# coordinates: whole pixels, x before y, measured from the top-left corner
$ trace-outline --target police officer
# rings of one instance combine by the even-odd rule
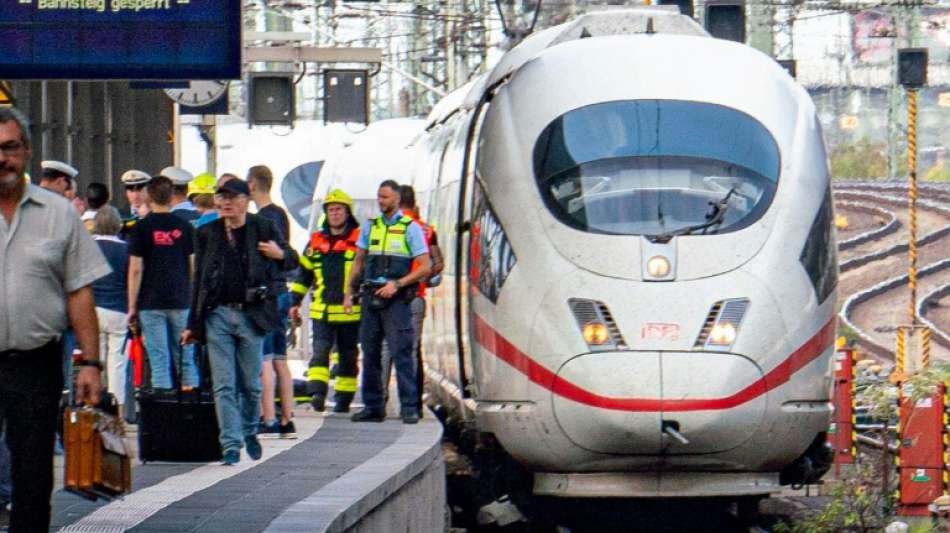
[[[148,207],[146,202],[147,196],[145,189],[146,184],[151,180],[151,176],[143,171],[131,169],[127,171],[121,176],[121,180],[125,188],[126,197],[130,205],[130,217],[123,220],[120,236],[123,240],[127,240],[129,234],[136,223],[148,213]]]
[[[44,160],[41,163],[42,172],[39,186],[63,196],[67,196],[71,200],[73,199],[66,194],[73,188],[73,182],[77,177],[79,173],[77,169],[71,165],[64,162],[53,160]]]
[[[169,178],[172,182],[173,186],[172,193],[172,203],[171,212],[180,218],[194,225],[194,221],[201,215],[188,197],[189,184],[194,180],[194,176],[189,172],[181,167],[171,166],[165,168],[158,174]]]
[[[320,229],[312,234],[308,245],[301,257],[297,277],[291,284],[293,303],[290,312],[292,318],[299,319],[300,301],[312,285],[313,295],[310,311],[312,323],[313,353],[308,372],[308,392],[311,396],[311,403],[316,411],[324,411],[330,375],[329,366],[329,354],[335,343],[338,347],[339,363],[335,384],[334,412],[346,413],[356,392],[358,367],[357,363],[359,334],[360,306],[354,306],[349,313],[344,312],[343,301],[347,279],[357,253],[357,244],[360,234],[359,224],[353,215],[353,200],[345,192],[337,189],[331,191],[323,201],[325,217]]]
[[[379,186],[377,198],[382,214],[362,228],[344,299],[344,312],[353,313],[353,293],[361,292],[361,312],[360,342],[364,353],[364,368],[362,376],[362,396],[365,408],[351,417],[354,422],[381,422],[385,418],[381,376],[381,345],[385,337],[396,367],[398,389],[401,407],[400,415],[404,423],[415,424],[419,420],[421,405],[417,393],[416,366],[412,356],[413,337],[410,302],[417,292],[417,283],[430,274],[430,260],[422,228],[399,210],[400,195],[398,182],[387,180]],[[413,260],[418,263],[418,268],[412,269]],[[366,281],[362,284],[364,264]]]

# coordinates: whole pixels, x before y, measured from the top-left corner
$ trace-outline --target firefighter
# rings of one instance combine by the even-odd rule
[[[311,403],[316,411],[324,411],[329,385],[329,354],[334,345],[338,346],[339,364],[335,381],[334,412],[347,413],[356,390],[358,368],[357,364],[360,315],[359,306],[353,306],[353,313],[345,313],[343,307],[344,290],[357,249],[356,245],[360,234],[359,224],[353,215],[353,201],[345,192],[334,188],[323,201],[324,220],[319,229],[312,234],[308,245],[300,258],[301,267],[296,278],[291,284],[293,299],[290,315],[295,321],[300,319],[300,303],[309,289],[313,288],[311,308],[313,352],[308,371],[308,392],[311,396]]]

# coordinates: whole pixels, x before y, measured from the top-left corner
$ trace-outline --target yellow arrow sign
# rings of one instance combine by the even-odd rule
[[[11,106],[15,104],[15,100],[12,94],[12,90],[8,82],[4,81],[0,81],[0,106]]]

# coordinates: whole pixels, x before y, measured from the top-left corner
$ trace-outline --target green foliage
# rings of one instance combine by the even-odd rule
[[[933,396],[937,391],[938,386],[943,383],[950,381],[950,364],[936,364],[928,367],[924,370],[917,373],[906,380],[902,388],[903,394],[909,397],[915,403],[921,399]]]
[[[841,321],[838,324],[838,335],[845,337],[845,345],[849,347],[853,347],[857,344],[858,336],[854,329],[849,326]]]
[[[908,533],[936,533],[937,530],[935,526],[925,519],[926,520],[915,520],[909,521],[908,525],[909,525]]]
[[[881,531],[891,521],[888,516],[893,504],[892,499],[893,492],[891,482],[883,491],[881,486],[882,480],[879,469],[865,462],[858,461],[848,475],[833,486],[828,505],[823,509],[791,524],[781,522],[774,527],[774,533],[867,533]]]
[[[885,143],[874,143],[867,136],[854,144],[843,144],[836,146],[829,156],[831,164],[831,172],[834,179],[886,178],[888,174],[887,148]]]

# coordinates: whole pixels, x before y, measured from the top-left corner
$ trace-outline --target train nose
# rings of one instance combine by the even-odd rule
[[[562,431],[578,446],[599,453],[634,455],[716,453],[736,447],[753,435],[761,425],[766,405],[765,386],[760,368],[747,358],[731,354],[698,352],[604,352],[574,357],[560,368],[552,393],[553,411]]]

